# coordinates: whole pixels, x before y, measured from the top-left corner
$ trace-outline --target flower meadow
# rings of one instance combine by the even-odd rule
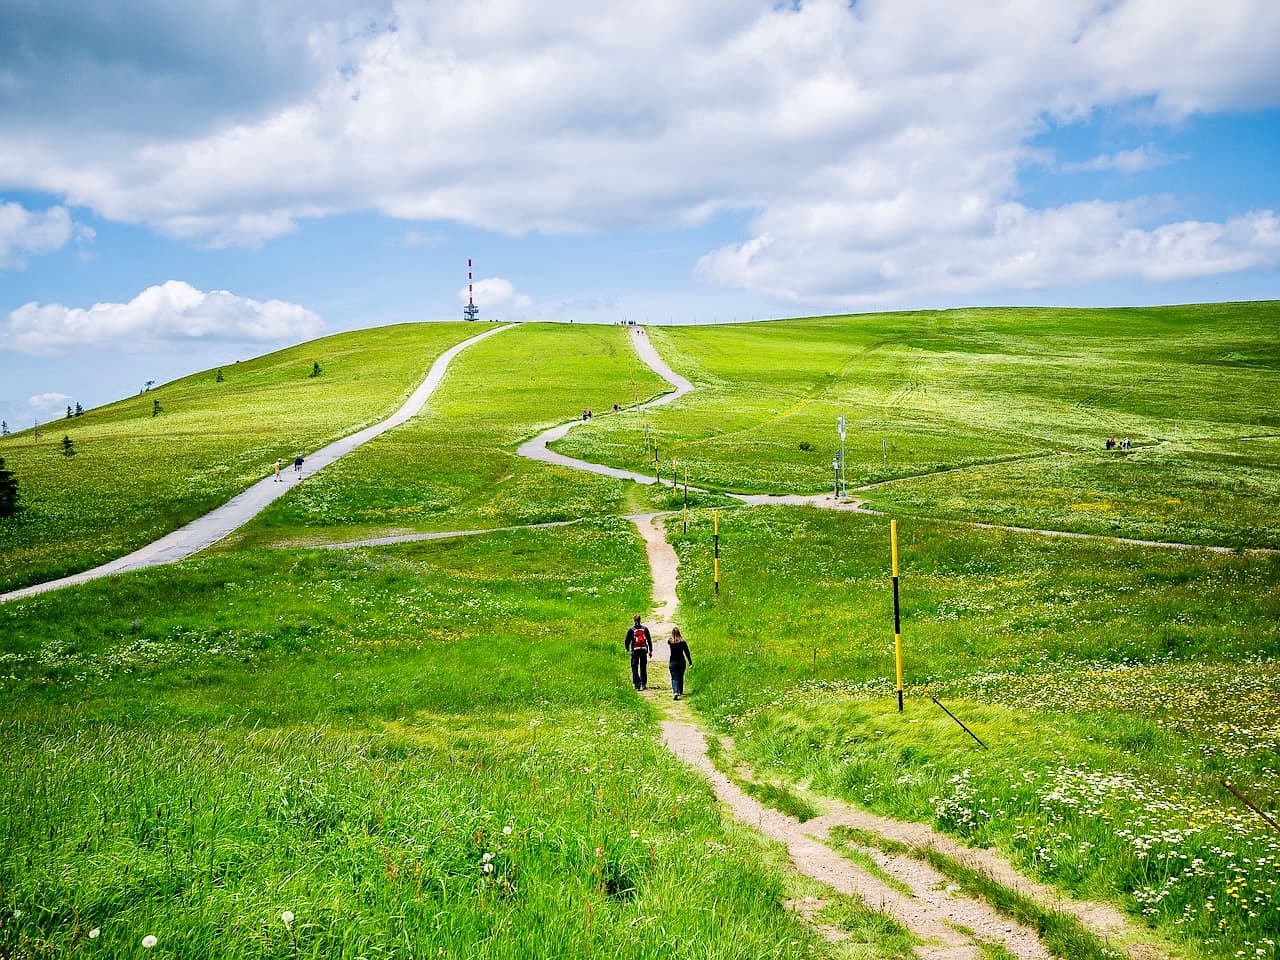
[[[1275,819],[1280,801],[1280,561],[1275,557],[1161,551],[905,521],[900,524],[902,621],[907,688],[906,712],[896,712],[887,520],[798,509],[775,508],[720,514],[721,595],[710,590],[710,525],[701,514],[686,536],[668,525],[681,559],[682,626],[699,655],[698,685],[689,699],[713,724],[733,736],[740,762],[888,815],[925,821],[978,845],[996,845],[1033,874],[1082,896],[1110,899],[1199,957],[1273,956],[1280,936],[1280,834],[1224,787],[1227,782]],[[989,746],[985,751],[930,701],[937,696]]]

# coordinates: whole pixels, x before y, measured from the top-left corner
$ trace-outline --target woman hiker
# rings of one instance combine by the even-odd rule
[[[673,627],[669,643],[670,653],[669,670],[673,692],[673,700],[680,700],[684,689],[684,676],[687,665],[692,665],[692,660],[687,643],[683,638],[681,632],[678,627]]]

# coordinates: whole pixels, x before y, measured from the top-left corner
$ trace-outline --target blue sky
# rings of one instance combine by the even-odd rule
[[[178,16],[165,0],[15,0],[0,10],[0,415],[16,429],[78,400],[91,407],[171,377],[329,332],[388,322],[460,318],[467,257],[474,257],[482,317],[587,321],[709,322],[848,311],[1009,303],[1097,305],[1280,297],[1280,5],[1260,0],[1072,0],[968,4],[933,0],[814,0],[795,4],[643,1],[612,11],[575,0],[549,5],[515,0],[444,4],[390,0],[215,0]]]

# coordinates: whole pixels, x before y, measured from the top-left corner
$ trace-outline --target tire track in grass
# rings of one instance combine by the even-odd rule
[[[374,438],[403,423],[420,411],[442,381],[452,360],[465,349],[512,326],[496,326],[453,346],[435,360],[424,379],[400,408],[384,420],[329,444],[305,457],[304,470],[298,473],[282,472],[281,477],[296,477],[278,484],[272,475],[259,481],[223,505],[151,543],[103,565],[62,578],[0,594],[1,603],[129,571],[176,562],[201,551],[240,527],[290,490],[295,482],[310,476]]]

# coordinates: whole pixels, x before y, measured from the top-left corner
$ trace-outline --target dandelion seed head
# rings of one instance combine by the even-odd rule
[[[146,935],[142,940],[142,947],[149,950],[155,947],[158,941],[157,937],[154,935]]]
[[[288,910],[284,910],[281,915],[281,920],[286,926],[290,926],[294,921],[294,914]]]
[[[89,939],[95,939],[99,937],[100,933],[100,928],[94,927],[88,934]]]

